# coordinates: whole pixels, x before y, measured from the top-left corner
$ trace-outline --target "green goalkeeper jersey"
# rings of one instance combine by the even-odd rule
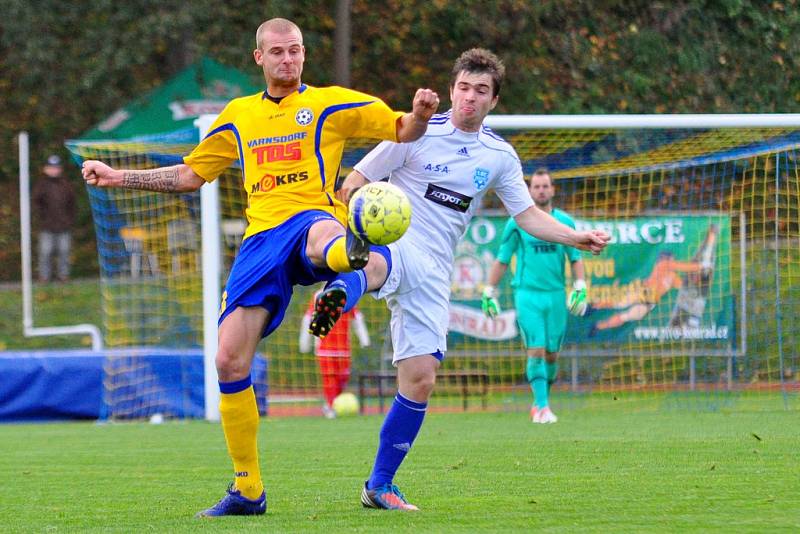
[[[516,269],[512,283],[514,288],[538,291],[548,291],[563,290],[565,286],[565,262],[568,257],[571,263],[581,258],[580,250],[564,245],[541,240],[530,235],[519,227],[513,218],[508,220],[503,232],[500,247],[497,254],[497,260],[505,264],[509,264],[512,256],[516,256]],[[554,218],[566,225],[575,228],[575,224],[571,217],[563,211],[554,208],[551,213]]]

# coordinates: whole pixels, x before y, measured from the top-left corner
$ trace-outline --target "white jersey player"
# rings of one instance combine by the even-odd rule
[[[520,161],[515,151],[508,143],[485,126],[474,132],[463,131],[454,125],[451,110],[444,114],[434,115],[430,121],[425,135],[418,142],[408,143],[382,142],[355,166],[355,170],[371,182],[388,176],[390,182],[406,192],[412,206],[412,222],[402,240],[411,243],[429,253],[440,263],[451,265],[455,248],[486,191],[490,189],[495,190],[513,217],[533,204],[524,182]]]
[[[461,55],[454,65],[450,85],[452,108],[448,113],[433,116],[423,137],[410,144],[382,143],[366,156],[347,177],[337,195],[345,202],[360,185],[387,177],[407,194],[412,205],[411,225],[403,237],[388,247],[373,247],[365,270],[339,275],[321,293],[310,329],[315,335],[325,336],[342,312],[351,308],[365,291],[377,291],[378,298],[385,298],[391,313],[391,332],[394,352],[393,361],[398,370],[398,393],[385,419],[371,476],[362,489],[361,502],[366,507],[386,509],[416,510],[393,483],[394,476],[420,429],[440,363],[444,357],[449,311],[450,280],[455,248],[486,191],[493,188],[521,228],[539,238],[598,253],[607,244],[608,236],[600,231],[577,232],[534,206],[525,184],[519,159],[512,147],[482,124],[484,119],[497,102],[505,67],[495,55],[485,49],[471,49]]]
[[[394,363],[405,358],[432,353],[440,355],[446,351],[446,337],[449,315],[450,281],[456,247],[487,190],[494,188],[512,217],[517,215],[534,205],[524,181],[520,162],[514,148],[484,125],[474,132],[461,130],[453,124],[451,112],[433,117],[423,138],[413,143],[381,143],[355,166],[355,171],[369,181],[380,180],[388,176],[390,182],[406,192],[412,207],[412,218],[410,226],[402,238],[388,247],[391,253],[392,270],[376,296],[386,299],[393,318],[391,331],[394,351]]]

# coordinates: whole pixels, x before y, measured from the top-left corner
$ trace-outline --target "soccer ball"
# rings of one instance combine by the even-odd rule
[[[332,407],[338,418],[341,417],[355,415],[359,412],[359,402],[357,397],[352,393],[347,392],[339,394],[334,400],[332,406]]]
[[[348,222],[350,230],[358,237],[373,244],[380,245],[387,245],[399,239],[405,232],[410,224],[411,216],[411,205],[405,193],[396,186],[385,182],[374,182],[366,185],[357,190],[350,200]]]

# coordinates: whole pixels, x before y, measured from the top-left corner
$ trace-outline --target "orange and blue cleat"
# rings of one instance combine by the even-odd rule
[[[390,510],[419,511],[419,507],[408,503],[402,493],[396,485],[389,483],[384,484],[376,489],[369,490],[366,481],[361,494],[361,502],[364,507],[371,508]]]

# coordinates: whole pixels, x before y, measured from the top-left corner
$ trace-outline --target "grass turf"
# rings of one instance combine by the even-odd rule
[[[381,416],[354,417],[332,421],[316,418],[263,419],[260,431],[261,464],[268,490],[267,516],[197,520],[192,514],[221,498],[231,472],[220,426],[201,422],[170,422],[162,425],[69,423],[0,425],[0,484],[3,496],[0,517],[3,532],[59,531],[102,532],[260,531],[273,532],[481,532],[586,531],[604,532],[699,531],[775,532],[800,530],[800,428],[797,412],[709,413],[683,412],[632,413],[611,407],[600,410],[589,408],[561,412],[558,425],[531,425],[522,413],[431,414],[396,480],[411,502],[423,509],[418,514],[364,510],[358,502],[360,487],[371,468]]]
[[[60,326],[87,323],[100,326],[102,323],[99,279],[84,279],[61,283],[34,284],[32,292],[33,321],[35,326]],[[31,350],[91,347],[91,338],[87,335],[28,337],[23,336],[22,303],[22,290],[20,284],[0,284],[0,350]]]

